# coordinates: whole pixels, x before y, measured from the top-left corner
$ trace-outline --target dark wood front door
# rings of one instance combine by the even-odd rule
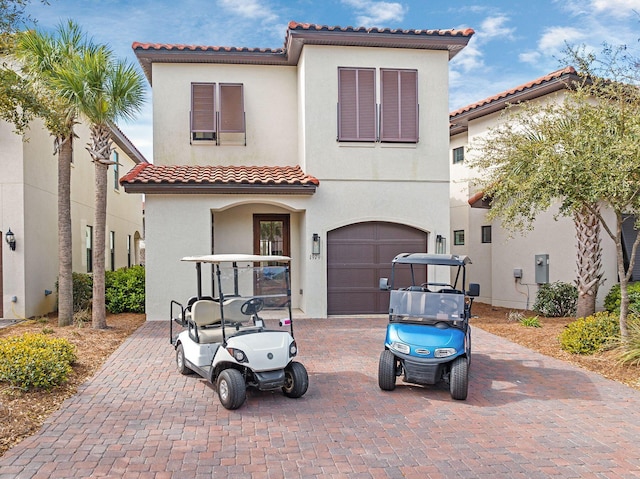
[[[279,215],[275,214],[272,215],[254,215],[253,228],[254,245],[253,249],[254,254],[263,255],[273,255],[290,256],[290,218],[288,214]],[[261,266],[274,266],[268,270],[272,276],[270,280],[266,281],[262,278],[256,278],[254,283],[255,287],[255,291],[257,295],[268,295],[276,292],[281,293],[286,286],[284,274],[285,268],[274,263],[273,265],[269,264],[264,264]],[[265,299],[265,307],[283,307],[282,298],[277,299]]]

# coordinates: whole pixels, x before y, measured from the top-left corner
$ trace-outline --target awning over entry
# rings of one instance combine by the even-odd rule
[[[319,185],[319,180],[303,172],[299,165],[293,166],[267,166],[157,165],[146,163],[138,165],[119,180],[127,193],[168,194],[283,194],[312,195]]]

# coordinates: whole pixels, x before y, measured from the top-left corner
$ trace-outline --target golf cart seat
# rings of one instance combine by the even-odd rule
[[[211,325],[221,322],[220,307],[218,303],[210,300],[198,300],[191,306],[191,315],[190,319],[199,327]]]

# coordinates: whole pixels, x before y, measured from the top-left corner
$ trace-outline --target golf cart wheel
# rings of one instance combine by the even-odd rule
[[[306,369],[301,363],[293,361],[285,368],[285,383],[282,389],[285,396],[292,398],[298,398],[304,395],[308,388],[309,381]]]
[[[217,389],[220,402],[226,409],[233,410],[238,408],[246,401],[246,386],[242,374],[236,369],[230,368],[222,371],[218,377],[217,382]]]
[[[190,368],[186,366],[183,344],[179,344],[176,349],[176,362],[177,368],[180,373],[184,375],[189,375],[193,373],[193,372]]]
[[[468,390],[468,361],[466,357],[460,356],[453,361],[450,374],[450,391],[452,399],[460,400],[464,400],[467,398]]]
[[[388,350],[384,350],[380,355],[378,375],[378,381],[380,389],[388,391],[391,391],[395,389],[396,381],[396,365],[397,361],[394,355]]]

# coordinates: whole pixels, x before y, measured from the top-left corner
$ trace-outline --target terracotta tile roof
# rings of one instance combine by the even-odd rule
[[[453,29],[437,30],[406,30],[383,28],[345,27],[320,25],[291,21],[288,25],[283,48],[255,48],[153,43],[133,42],[132,48],[151,83],[151,65],[154,61],[163,62],[220,63],[239,64],[296,65],[304,44],[404,48],[417,49],[448,50],[450,59],[466,46],[474,32],[472,29],[457,30]]]
[[[155,165],[147,163],[138,165],[119,180],[127,192],[162,193],[206,193],[210,194],[223,193],[274,193],[297,194],[313,194],[320,181],[313,176],[305,174],[299,166],[217,166]]]
[[[288,32],[296,30],[304,30],[340,32],[382,33],[406,35],[447,36],[457,36],[470,37],[475,33],[473,29],[469,28],[462,30],[449,29],[441,30],[407,29],[403,30],[399,29],[381,28],[374,27],[370,28],[362,27],[353,27],[349,26],[345,27],[321,25],[306,23],[302,23],[290,21],[288,25]]]
[[[507,105],[523,101],[534,99],[559,90],[567,88],[572,82],[577,81],[579,77],[574,67],[570,66],[563,69],[555,71],[529,82],[497,94],[461,108],[450,113],[450,124],[453,135],[465,130],[466,122],[473,119],[504,109]]]

